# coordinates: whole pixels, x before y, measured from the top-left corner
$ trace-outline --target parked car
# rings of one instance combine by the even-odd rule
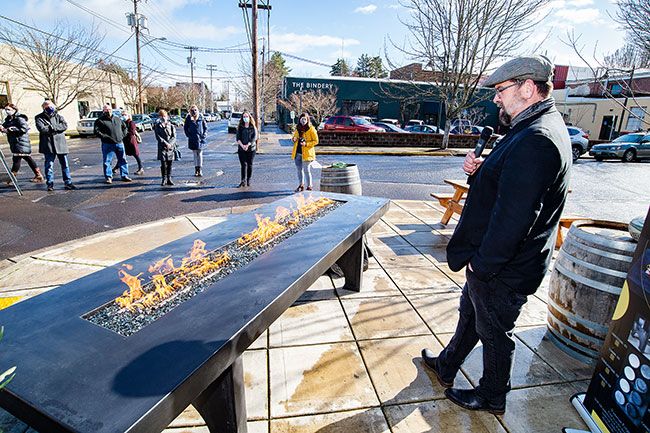
[[[589,148],[589,135],[582,130],[578,127],[572,126],[567,126],[567,130],[569,134],[571,141],[573,157],[574,162],[582,155],[588,152]]]
[[[385,123],[389,123],[394,125],[399,126],[399,120],[397,119],[393,119],[388,118],[384,119],[381,119],[377,122]]]
[[[372,124],[381,128],[386,132],[403,133],[407,133],[410,131],[407,131],[395,125],[396,124],[381,122],[375,122]]]
[[[415,125],[407,126],[404,131],[415,133],[430,133],[443,134],[444,132],[445,131],[441,129],[436,126],[423,124],[421,125]]]
[[[633,133],[624,135],[617,138],[610,143],[606,143],[595,145],[590,149],[589,154],[594,157],[597,161],[601,161],[605,159],[620,159],[624,162],[630,162],[645,158],[650,158],[650,133],[647,132],[643,133]]]
[[[171,123],[175,126],[178,127],[182,127],[184,124],[184,118],[179,115],[171,115],[170,118]]]
[[[135,123],[137,131],[141,132],[147,130],[153,130],[153,122],[149,116],[145,114],[132,114],[132,121]]]
[[[457,134],[476,135],[480,135],[484,127],[471,125],[470,126],[466,125],[458,125],[453,127],[449,130],[450,134]]]
[[[89,135],[94,135],[94,128],[95,120],[101,116],[103,112],[102,110],[91,110],[85,117],[78,121],[76,129],[80,136]],[[118,116],[122,118],[122,110],[118,109],[112,109],[113,115]]]
[[[327,130],[361,132],[384,132],[384,129],[374,125],[366,120],[366,119],[355,116],[332,116],[325,122],[324,129]]]
[[[213,117],[213,121],[220,121],[222,118],[220,114],[218,113],[211,113]]]
[[[416,125],[423,125],[424,123],[424,121],[423,120],[415,119],[411,119],[404,125],[404,129],[406,129],[406,127]]]
[[[238,125],[243,113],[241,112],[232,112],[228,122],[228,132],[231,133],[235,133],[237,129]]]
[[[152,121],[152,122],[154,125],[159,118],[160,117],[158,113],[156,112],[152,113],[150,113],[149,116]]]

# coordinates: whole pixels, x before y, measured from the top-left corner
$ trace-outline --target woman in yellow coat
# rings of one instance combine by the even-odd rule
[[[313,189],[311,167],[312,163],[315,159],[315,151],[314,147],[318,144],[318,136],[315,127],[311,125],[308,113],[301,113],[298,124],[292,139],[294,143],[292,154],[292,159],[294,159],[297,170],[299,185],[295,191],[297,192],[305,190],[305,177],[307,182],[306,190],[310,191]]]

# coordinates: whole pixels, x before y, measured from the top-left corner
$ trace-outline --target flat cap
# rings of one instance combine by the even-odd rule
[[[484,87],[493,87],[497,84],[510,80],[521,79],[530,79],[534,81],[547,82],[552,82],[554,65],[547,57],[540,55],[539,56],[523,57],[516,58],[509,61],[502,65],[495,71],[488,78],[483,84]]]

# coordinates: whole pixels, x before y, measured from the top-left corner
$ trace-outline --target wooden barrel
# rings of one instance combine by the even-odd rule
[[[548,336],[560,348],[574,357],[590,364],[594,364],[608,331],[610,322],[631,262],[636,245],[629,236],[626,224],[608,221],[578,220],[573,223],[557,256],[549,285],[549,292],[547,322]]]
[[[330,166],[324,166],[321,173],[320,188],[321,191],[358,195],[362,195],[362,188],[358,168],[355,164],[349,164],[344,168],[337,168]]]

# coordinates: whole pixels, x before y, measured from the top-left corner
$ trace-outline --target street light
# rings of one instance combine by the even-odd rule
[[[144,44],[143,44],[139,47],[142,48],[154,42],[159,41],[164,41],[168,39],[165,37],[158,37],[156,38],[151,39]]]

